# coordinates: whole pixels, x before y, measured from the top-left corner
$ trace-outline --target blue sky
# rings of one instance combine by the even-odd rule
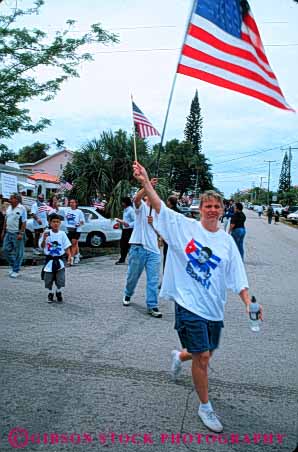
[[[150,0],[86,0],[82,2],[72,2],[65,0],[47,0],[42,12],[31,23],[50,33],[62,28],[68,18],[77,20],[74,33],[86,31],[91,23],[101,22],[104,28],[119,34],[120,44],[109,46],[90,46],[89,50],[94,52],[94,62],[85,64],[80,69],[80,78],[67,82],[54,100],[49,102],[32,101],[29,106],[34,118],[49,117],[53,125],[41,133],[33,135],[20,133],[7,143],[14,151],[37,140],[51,144],[56,137],[63,139],[69,149],[76,150],[87,141],[98,136],[103,130],[131,129],[131,114],[130,93],[133,93],[135,101],[158,130],[162,129],[172,83],[185,31],[186,24],[192,2],[188,0]],[[283,154],[289,145],[298,148],[298,114],[279,110],[254,99],[178,74],[168,121],[165,139],[182,138],[185,122],[195,90],[198,89],[204,122],[203,131],[203,151],[213,166],[215,185],[228,196],[237,190],[260,185],[261,177],[263,186],[267,184],[268,163],[263,160],[276,160],[271,167],[271,189],[277,189]],[[298,6],[291,0],[249,0],[252,10],[259,27],[268,58],[288,102],[293,108],[298,109],[297,73],[298,69]],[[293,150],[292,177],[294,183],[298,185],[298,173],[297,168],[298,150]],[[11,0],[4,0],[6,7],[14,5]],[[149,144],[158,143],[158,138],[151,138]],[[29,5],[29,0],[21,3]]]

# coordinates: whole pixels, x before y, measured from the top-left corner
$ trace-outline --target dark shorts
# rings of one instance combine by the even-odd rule
[[[72,239],[79,240],[81,233],[79,232],[73,231],[69,231],[67,234],[68,237],[71,242]]]
[[[187,310],[175,302],[175,328],[177,331],[182,347],[186,349],[190,353],[202,353],[202,352],[215,350],[219,345],[221,330],[224,326],[223,321],[213,321],[205,319]]]
[[[42,228],[34,229],[34,233],[37,233],[42,234],[44,230],[44,228],[40,227]]]
[[[52,289],[54,281],[58,289],[65,287],[65,268],[58,270],[55,274],[51,272],[44,272],[44,276],[45,288],[50,289]]]

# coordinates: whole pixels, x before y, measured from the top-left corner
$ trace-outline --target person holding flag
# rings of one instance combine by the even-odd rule
[[[130,247],[128,262],[128,269],[127,273],[123,299],[123,306],[129,306],[139,279],[145,268],[147,278],[146,293],[146,297],[147,313],[154,318],[161,318],[162,314],[158,307],[158,286],[161,260],[157,234],[152,225],[151,206],[147,196],[145,196],[145,192],[142,188],[135,196],[134,201],[135,218],[133,231],[129,241]],[[157,179],[153,179],[149,182],[154,185],[157,183]]]
[[[177,379],[182,367],[182,362],[192,359],[192,377],[200,402],[198,414],[204,425],[214,432],[221,432],[223,427],[217,416],[209,399],[208,382],[208,365],[212,355],[218,347],[224,318],[224,309],[226,301],[226,290],[230,289],[238,293],[245,306],[246,315],[248,314],[251,301],[248,289],[248,281],[242,260],[233,238],[220,228],[218,222],[223,210],[223,199],[216,191],[208,191],[201,195],[200,210],[201,222],[188,218],[166,207],[150,183],[146,170],[137,161],[133,165],[134,176],[141,184],[155,212],[153,219],[154,229],[165,239],[168,244],[167,264],[165,269],[160,296],[175,302],[175,326],[182,345],[182,351],[172,350],[172,378]]]
[[[47,213],[50,209],[48,205],[44,201],[44,196],[41,192],[37,197],[36,202],[32,205],[31,209],[31,213],[34,220],[33,224],[34,232],[34,248],[33,253],[38,255],[43,253],[39,248],[39,239],[44,230],[48,224],[47,217]]]

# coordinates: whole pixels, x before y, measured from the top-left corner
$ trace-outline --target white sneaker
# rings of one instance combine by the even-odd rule
[[[73,266],[74,264],[74,257],[71,257],[70,262],[70,266]]]
[[[13,273],[13,269],[11,268],[10,267],[8,274],[9,276]]]
[[[179,357],[180,353],[179,351],[175,350],[174,349],[171,353],[172,360],[171,365],[171,377],[173,381],[176,381],[182,369],[182,363]]]
[[[40,249],[36,248],[37,249],[33,249],[33,254],[35,255],[39,255],[43,254]]]
[[[205,426],[210,430],[214,432],[219,433],[223,431],[223,427],[217,416],[213,410],[204,410],[199,408],[198,413],[199,416]]]
[[[9,276],[12,278],[16,278],[19,277],[19,273],[12,271]]]
[[[128,306],[130,305],[130,301],[131,297],[127,296],[124,296],[122,301],[124,306]]]
[[[80,260],[80,259],[79,255],[75,255],[77,256],[74,256],[73,260],[73,264],[79,264]]]

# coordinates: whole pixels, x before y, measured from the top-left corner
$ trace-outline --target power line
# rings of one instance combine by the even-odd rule
[[[176,51],[181,49],[179,48],[151,48],[147,49],[133,49],[115,50],[105,51],[91,52],[94,54],[106,54],[125,53],[135,53],[146,52],[167,51]],[[291,44],[264,44],[264,47],[297,47],[298,43],[293,43]]]
[[[259,151],[249,154],[245,156],[238,157],[231,159],[215,163],[213,163],[213,165],[217,165],[233,161],[246,158],[257,155],[272,151],[273,150],[280,149],[281,146],[289,146],[289,145],[297,143],[297,141],[295,141],[286,145],[281,145],[271,148]]]

